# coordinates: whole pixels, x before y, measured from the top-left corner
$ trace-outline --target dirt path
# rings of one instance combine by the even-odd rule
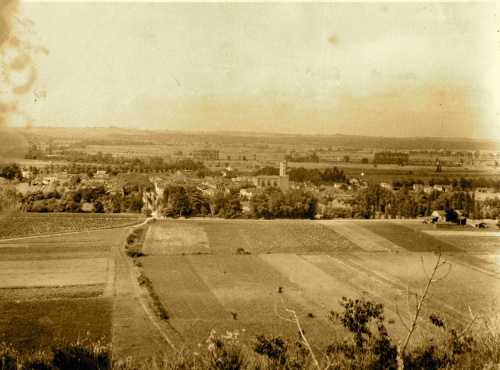
[[[133,265],[130,259],[125,254],[121,244],[117,243],[113,246],[112,255],[115,261],[115,287],[112,330],[113,336],[113,357],[116,359],[124,359],[130,356],[136,359],[151,357],[158,353],[164,352],[170,350],[169,339],[166,333],[166,324],[161,323],[151,312],[147,304],[147,299],[140,287],[134,274]]]

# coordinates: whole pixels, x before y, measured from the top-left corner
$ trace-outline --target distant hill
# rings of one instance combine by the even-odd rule
[[[490,140],[482,140],[463,138],[417,137],[402,138],[398,137],[380,137],[345,135],[305,135],[249,132],[195,132],[129,129],[116,127],[80,128],[36,127],[18,129],[25,140],[41,140],[48,139],[81,142],[89,145],[93,144],[120,145],[126,144],[135,145],[146,143],[175,143],[190,142],[194,143],[251,144],[298,145],[305,145],[316,147],[371,148],[375,149],[400,150],[422,149],[427,150],[435,149],[454,150],[484,150],[495,151],[500,150],[500,143]]]

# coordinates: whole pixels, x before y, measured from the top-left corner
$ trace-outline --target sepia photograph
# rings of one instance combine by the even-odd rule
[[[0,0],[0,370],[114,370],[207,369],[216,370],[463,369],[492,370],[500,367],[500,3],[480,1],[379,2],[231,1]]]

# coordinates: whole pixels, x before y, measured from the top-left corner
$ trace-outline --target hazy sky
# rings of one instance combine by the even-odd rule
[[[30,93],[20,96],[19,106],[34,125],[71,126],[115,126],[157,129],[212,131],[217,130],[328,134],[334,133],[387,136],[444,136],[500,139],[500,8],[493,3],[163,3],[28,2],[18,5],[19,19],[32,21],[28,36],[37,47],[31,52],[37,76]]]

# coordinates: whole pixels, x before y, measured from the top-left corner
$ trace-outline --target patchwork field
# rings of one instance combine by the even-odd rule
[[[365,297],[384,304],[389,333],[401,339],[405,333],[396,311],[407,320],[406,296],[419,290],[436,262],[438,249],[452,266],[449,275],[435,286],[429,312],[443,313],[450,322],[464,323],[470,310],[480,313],[500,296],[500,243],[496,235],[480,231],[464,234],[465,230],[438,232],[415,222],[367,221],[278,221],[189,219],[185,220],[157,220],[148,226],[142,250],[147,255],[139,258],[142,269],[169,315],[169,320],[158,325],[157,318],[149,316],[144,308],[145,296],[138,288],[137,277],[131,259],[124,254],[124,244],[131,227],[61,233],[54,229],[52,234],[0,240],[0,341],[10,342],[28,351],[42,347],[55,338],[72,340],[90,334],[91,338],[112,341],[114,354],[119,357],[151,355],[158,347],[165,346],[165,334],[179,346],[196,346],[206,340],[213,328],[220,333],[237,329],[243,334],[241,340],[251,342],[256,334],[277,334],[297,340],[297,326],[278,317],[286,315],[285,308],[295,310],[310,339],[317,344],[327,344],[333,337],[342,338],[347,334],[339,323],[329,320],[330,311],[340,311],[339,301],[344,297],[355,298]],[[448,270],[441,269],[437,276],[442,276]],[[72,223],[80,219],[71,217]]]
[[[89,336],[91,339],[109,342],[112,338],[115,268],[114,248],[121,247],[126,239],[127,228],[98,230],[80,233],[0,240],[0,342],[11,343],[24,353],[49,347],[56,341],[75,340]],[[55,223],[61,221],[60,217],[39,217],[46,223]],[[73,223],[85,218],[70,217]]]
[[[149,256],[140,259],[145,271],[170,316],[169,321],[187,344],[194,345],[208,336],[212,328],[220,331],[244,329],[250,339],[257,333],[281,333],[295,338],[296,328],[290,323],[280,320],[274,310],[285,307],[296,310],[311,336],[318,342],[323,342],[336,335],[345,335],[339,325],[328,320],[329,311],[341,309],[338,303],[342,297],[359,298],[363,296],[385,305],[387,319],[395,323],[389,325],[389,331],[401,338],[405,332],[396,312],[407,318],[406,300],[407,292],[415,293],[422,287],[438,258],[436,252],[440,250],[451,266],[450,274],[435,286],[430,312],[443,313],[449,320],[459,323],[464,322],[469,314],[469,306],[475,313],[487,308],[500,293],[500,272],[493,267],[499,263],[500,247],[487,233],[475,233],[476,246],[482,245],[484,251],[465,247],[458,237],[427,232],[425,228],[414,222],[366,221],[276,221],[194,220],[158,220],[149,228],[143,251]],[[447,269],[441,268],[437,276],[445,275]]]
[[[164,254],[168,255],[197,253],[222,254],[234,253],[240,248],[247,252],[259,254],[270,253],[328,253],[354,251],[363,251],[362,247],[357,245],[330,228],[312,221],[275,221],[241,220],[169,220],[157,222],[148,232],[144,246],[144,253],[149,254]]]

